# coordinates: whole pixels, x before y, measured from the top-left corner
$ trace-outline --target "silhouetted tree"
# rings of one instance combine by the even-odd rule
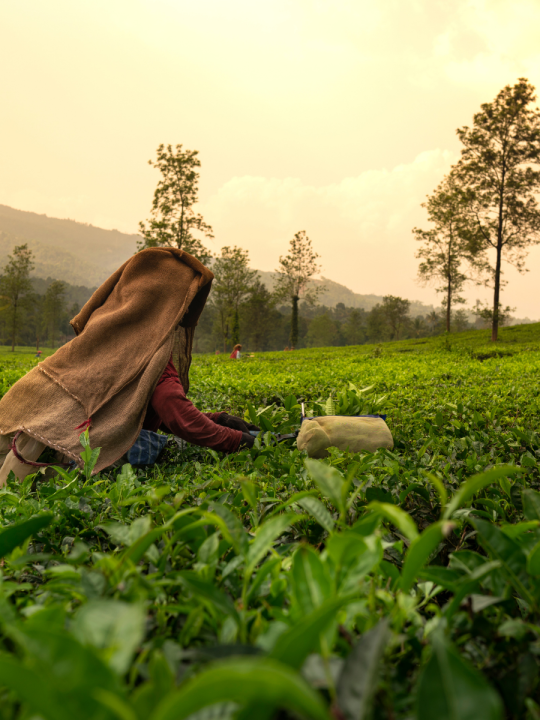
[[[45,328],[52,348],[55,348],[55,342],[63,316],[66,312],[65,294],[66,290],[66,283],[58,280],[54,280],[47,289],[45,295],[43,303],[43,319]]]
[[[472,127],[462,127],[456,131],[463,146],[460,159],[455,167],[456,178],[467,195],[468,229],[482,251],[494,250],[495,260],[492,275],[494,293],[491,320],[493,341],[497,340],[501,314],[500,293],[503,256],[523,273],[527,247],[540,241],[540,213],[537,197],[540,187],[540,111],[532,105],[536,99],[535,88],[522,77],[514,86],[506,86],[491,103],[481,104],[481,111],[474,115]]]
[[[212,228],[204,220],[201,214],[194,211],[193,206],[198,202],[198,190],[199,174],[197,170],[201,164],[198,158],[198,151],[182,150],[182,144],[177,144],[175,148],[161,144],[158,148],[156,163],[149,160],[149,164],[158,169],[162,176],[158,183],[154,194],[150,219],[138,225],[144,240],[138,243],[139,250],[144,248],[166,246],[180,248],[195,256],[205,264],[212,255],[192,233],[197,232],[208,238],[213,238]]]
[[[459,332],[466,331],[469,327],[469,323],[466,310],[460,309],[453,313],[452,322],[452,327],[454,331]]]
[[[312,248],[312,243],[304,230],[296,233],[290,243],[288,254],[279,258],[279,266],[277,270],[277,281],[275,291],[276,298],[290,301],[292,305],[290,344],[293,348],[298,346],[298,306],[300,297],[308,303],[312,303],[324,289],[310,285],[310,281],[320,268],[316,261],[319,256]]]
[[[458,294],[463,288],[467,280],[484,265],[473,237],[467,231],[466,203],[468,194],[461,190],[453,173],[449,174],[422,206],[428,210],[428,220],[435,226],[428,230],[414,228],[413,233],[422,244],[415,256],[421,259],[418,274],[421,282],[426,283],[433,281],[438,282],[436,292],[445,293],[446,332],[450,331],[453,304],[465,303],[465,299]],[[463,271],[466,263],[468,272]]]
[[[383,302],[381,308],[390,332],[390,339],[399,339],[400,333],[406,326],[410,320],[409,315],[410,301],[396,296],[388,295],[383,298]]]
[[[24,312],[28,307],[32,292],[32,287],[29,276],[34,266],[32,252],[26,243],[19,246],[15,246],[12,255],[8,255],[8,261],[5,267],[3,276],[0,281],[0,294],[8,301],[6,306],[2,311],[6,318],[6,322],[11,341],[11,346],[12,353],[20,330],[20,325]]]
[[[275,329],[285,318],[275,309],[275,298],[261,281],[257,278],[251,288],[248,296],[240,307],[242,333],[247,339],[251,348],[257,351],[269,349],[273,345],[279,347]]]
[[[240,248],[226,246],[221,249],[221,254],[213,263],[212,268],[215,278],[212,288],[210,299],[218,313],[220,329],[222,337],[224,350],[230,338],[234,344],[239,343],[239,305],[248,297],[257,277],[257,271],[249,270],[249,252]]]
[[[363,321],[362,314],[358,309],[353,309],[350,314],[343,328],[345,338],[348,345],[357,345],[362,343],[365,338],[365,332],[363,326]]]

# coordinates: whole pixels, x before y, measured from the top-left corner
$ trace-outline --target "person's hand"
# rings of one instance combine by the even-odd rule
[[[239,450],[246,447],[251,449],[254,445],[255,439],[255,437],[248,432],[243,432],[242,434],[242,438],[239,445]]]
[[[253,424],[247,423],[239,417],[227,414],[228,413],[222,413],[218,419],[216,423],[222,426],[241,431],[241,432],[250,434],[249,433],[250,430],[258,431],[261,429],[259,427]]]

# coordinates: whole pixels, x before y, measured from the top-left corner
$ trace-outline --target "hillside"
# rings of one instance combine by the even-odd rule
[[[27,243],[35,255],[33,276],[44,280],[54,278],[83,288],[82,295],[90,295],[93,288],[97,287],[115,270],[135,252],[140,235],[123,233],[116,230],[108,230],[67,219],[52,218],[45,215],[19,210],[0,204],[0,273],[15,245]],[[320,298],[320,303],[333,308],[339,303],[368,311],[383,300],[382,295],[356,293],[340,283],[326,278],[314,282],[325,287],[326,291]],[[427,315],[434,310],[434,306],[411,300],[410,312],[411,316]],[[275,283],[273,271],[258,271],[267,288],[272,289]],[[531,322],[527,319],[517,320],[513,322]]]
[[[0,205],[0,266],[4,265],[7,256],[16,244],[28,243],[35,256],[35,264],[34,275],[41,278],[54,277],[75,285],[96,286],[102,282],[136,250],[137,235],[126,234],[115,230],[106,230],[72,220],[53,218]]]
[[[101,228],[67,219],[53,218],[35,213],[18,210],[0,204],[0,268],[4,265],[14,246],[18,244],[27,243],[34,253],[35,261],[34,276],[42,279],[53,278],[88,288],[98,286],[120,265],[134,253],[139,236]],[[330,308],[341,302],[347,306],[369,310],[382,301],[382,296],[358,294],[337,282],[324,278],[316,284],[324,284],[326,291],[319,301]],[[417,301],[411,301],[411,316],[427,315],[434,308]],[[270,290],[274,285],[274,272],[259,271],[261,278]]]
[[[319,298],[319,303],[331,307],[335,307],[338,303],[342,303],[348,307],[360,308],[369,311],[377,304],[382,302],[384,296],[371,294],[359,294],[354,292],[345,286],[332,280],[323,277],[319,280],[314,281],[314,284],[325,287],[326,291]],[[426,305],[419,301],[411,301],[410,310],[410,314],[414,317],[421,315],[425,316],[434,310],[433,305]],[[266,271],[258,271],[262,281],[269,289],[273,289],[275,282],[275,273]]]

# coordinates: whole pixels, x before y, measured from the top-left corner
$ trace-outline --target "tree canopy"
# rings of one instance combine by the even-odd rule
[[[292,310],[290,343],[292,347],[296,347],[298,340],[298,303],[300,298],[309,303],[314,302],[323,289],[310,284],[310,280],[319,272],[320,268],[316,261],[319,256],[312,248],[312,242],[305,231],[299,231],[291,239],[288,254],[279,258],[279,265],[277,271],[277,279],[275,294],[278,299],[287,300],[292,303]]]
[[[7,301],[7,305],[2,311],[6,318],[11,340],[12,352],[14,350],[23,313],[27,306],[32,292],[32,287],[30,279],[30,273],[33,267],[33,255],[27,244],[14,247],[12,254],[8,256],[8,262],[4,268],[3,275],[0,281],[0,293]]]
[[[460,294],[467,280],[478,274],[479,268],[485,266],[473,236],[468,232],[466,219],[467,194],[461,189],[454,173],[450,173],[422,205],[428,211],[428,219],[433,225],[428,231],[415,227],[413,231],[417,241],[423,243],[415,255],[421,260],[418,272],[421,283],[435,283],[436,291],[445,295],[446,331],[450,332],[453,305],[466,302]]]
[[[205,222],[201,214],[195,212],[194,207],[198,200],[199,167],[201,166],[197,151],[183,150],[181,143],[175,146],[162,144],[158,147],[156,163],[149,159],[149,164],[160,171],[161,177],[154,192],[150,219],[138,225],[143,239],[138,245],[139,249],[164,246],[180,248],[195,256],[204,263],[212,256],[199,237],[214,238],[211,226]]]
[[[215,277],[210,298],[218,313],[221,332],[225,349],[227,342],[231,339],[234,345],[239,342],[239,306],[249,295],[257,277],[257,272],[249,269],[249,252],[240,248],[226,246],[221,249],[221,255],[214,260],[212,268]]]
[[[497,340],[501,309],[500,299],[502,266],[503,259],[511,263],[521,272],[525,271],[524,263],[528,247],[540,241],[540,213],[537,197],[540,187],[540,111],[533,105],[536,99],[535,88],[522,77],[515,85],[503,88],[492,103],[481,104],[481,111],[474,115],[472,127],[464,126],[456,131],[463,146],[460,159],[455,167],[455,177],[467,199],[466,207],[468,230],[475,241],[478,251],[495,255],[490,275],[493,288],[492,323],[492,340]]]

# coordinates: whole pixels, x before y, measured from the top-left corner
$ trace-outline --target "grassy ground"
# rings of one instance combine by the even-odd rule
[[[265,353],[235,361],[212,355],[194,357],[190,396],[201,410],[230,409],[267,429],[285,433],[299,426],[301,400],[309,414],[324,415],[329,398],[340,415],[385,413],[395,441],[394,450],[354,453],[333,449],[328,459],[309,462],[291,440],[276,446],[268,434],[252,448],[228,456],[193,446],[180,450],[172,438],[160,465],[90,475],[91,451],[84,472],[74,470],[46,480],[39,474],[21,485],[13,477],[0,496],[0,720],[43,718],[47,720],[170,720],[178,718],[294,718],[400,720],[539,720],[540,709],[540,324],[503,329],[499,343],[490,343],[488,330],[375,345]],[[25,354],[1,353],[0,372],[3,392],[37,362],[29,348]]]
[[[30,359],[36,356],[36,347],[22,346],[15,346],[14,352],[11,350],[11,346],[0,345],[0,362],[8,362],[11,360]],[[54,353],[56,350],[49,348],[42,348],[42,353],[41,357],[46,357]]]

